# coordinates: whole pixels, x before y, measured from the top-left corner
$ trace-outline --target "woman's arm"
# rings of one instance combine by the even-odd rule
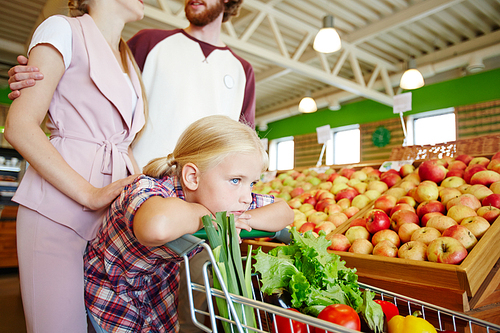
[[[175,197],[166,198],[158,196],[154,196],[146,200],[137,211],[133,220],[133,230],[136,237],[140,243],[146,246],[161,246],[168,242],[176,239],[188,233],[192,234],[201,229],[203,226],[201,218],[206,215],[211,215],[210,211],[202,205],[195,203],[190,203]]]
[[[134,173],[137,174],[142,174],[142,171],[138,165],[133,154],[133,149],[129,146],[128,150],[128,154],[134,168]]]
[[[240,223],[245,223],[253,229],[275,232],[280,230],[293,223],[294,215],[293,211],[283,199],[279,198],[275,198],[275,202],[262,207],[247,211],[244,215],[243,213],[236,222],[237,227],[249,230],[243,225],[238,224]]]
[[[118,196],[122,188],[133,180],[135,176],[120,180],[103,188],[97,188],[93,186],[73,169],[69,165],[49,141],[40,126],[48,110],[52,97],[65,70],[62,56],[56,48],[49,44],[39,44],[30,51],[29,66],[35,66],[45,73],[45,78],[33,87],[25,88],[22,95],[13,102],[9,110],[4,133],[6,139],[30,164],[42,177],[62,192],[74,200],[91,209],[99,209],[108,205]]]

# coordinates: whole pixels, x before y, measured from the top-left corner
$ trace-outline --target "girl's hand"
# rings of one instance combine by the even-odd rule
[[[84,206],[92,210],[99,210],[108,206],[119,196],[124,187],[133,182],[139,175],[135,174],[122,179],[116,181],[104,187],[100,188],[92,187],[92,188],[89,194],[87,202]]]
[[[249,224],[250,219],[251,221],[251,215],[248,213],[246,212],[242,214],[235,220],[235,226],[239,236],[241,229],[247,230],[249,233],[252,229],[252,228]],[[242,241],[240,237],[239,239],[239,243],[243,242]]]

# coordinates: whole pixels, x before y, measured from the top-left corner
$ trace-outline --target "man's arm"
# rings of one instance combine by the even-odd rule
[[[19,55],[17,58],[19,65],[12,67],[8,72],[9,78],[8,82],[12,92],[7,95],[9,99],[13,100],[20,96],[22,89],[29,87],[34,86],[37,80],[43,80],[43,74],[39,72],[38,68],[34,66],[27,66],[28,60],[25,56]]]

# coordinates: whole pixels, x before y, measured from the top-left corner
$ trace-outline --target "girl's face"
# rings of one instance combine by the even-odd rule
[[[196,201],[206,207],[214,214],[217,212],[225,211],[238,217],[248,209],[252,199],[251,193],[253,185],[259,180],[262,169],[262,162],[261,157],[257,154],[245,154],[232,154],[226,157],[221,163],[200,175],[199,186],[196,192]]]

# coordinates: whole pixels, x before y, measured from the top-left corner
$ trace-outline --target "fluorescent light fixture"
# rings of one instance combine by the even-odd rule
[[[328,15],[323,18],[323,27],[317,34],[314,41],[313,46],[314,50],[321,53],[332,53],[337,51],[341,49],[341,40],[339,35],[337,31],[333,27],[333,16]]]

